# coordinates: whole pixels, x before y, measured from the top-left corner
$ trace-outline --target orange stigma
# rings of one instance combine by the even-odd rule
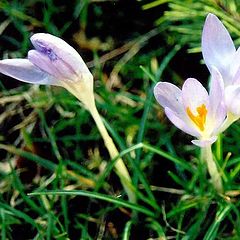
[[[196,108],[197,114],[198,115],[194,115],[189,107],[187,107],[186,112],[187,110],[187,114],[190,118],[200,130],[200,131],[204,131],[205,127],[205,125],[207,113],[208,112],[206,108],[205,104],[202,104],[202,105]]]

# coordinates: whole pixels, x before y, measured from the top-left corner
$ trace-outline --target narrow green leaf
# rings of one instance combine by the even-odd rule
[[[227,205],[225,206],[220,208],[216,215],[216,217],[213,223],[209,228],[203,239],[204,240],[212,240],[216,238],[217,232],[220,224],[225,218],[231,209],[231,205]]]
[[[25,213],[10,206],[6,204],[0,202],[0,207],[4,209],[8,210],[13,213],[16,217],[20,218],[24,221],[32,225],[33,226],[40,232],[40,230],[43,228],[35,222],[35,220]]]
[[[132,221],[128,221],[125,226],[124,228],[122,240],[129,240],[130,238],[130,232],[132,224]]]
[[[29,196],[49,195],[66,195],[73,196],[73,195],[77,196],[81,196],[98,199],[101,200],[116,204],[117,205],[123,207],[129,208],[137,211],[143,213],[148,216],[153,217],[155,216],[155,213],[144,207],[140,205],[134,204],[114,197],[99,193],[97,193],[86,191],[62,191],[55,190],[55,191],[36,192],[30,193],[29,192]]]
[[[3,149],[9,152],[17,155],[28,159],[35,162],[41,166],[42,166],[47,169],[53,171],[56,169],[57,165],[50,161],[46,159],[32,153],[24,151],[20,149],[15,148],[14,146],[8,145],[0,144],[0,149]]]

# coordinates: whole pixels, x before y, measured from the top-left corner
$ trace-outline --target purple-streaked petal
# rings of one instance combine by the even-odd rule
[[[191,142],[195,145],[199,147],[203,147],[201,148],[206,147],[211,145],[217,140],[217,136],[214,136],[210,138],[205,140],[192,140]]]
[[[231,85],[233,86],[228,86],[225,90],[225,100],[228,113],[229,112],[233,114],[233,115],[240,116],[240,85]]]
[[[176,112],[175,112],[168,108],[165,108],[165,113],[171,122],[177,127],[183,131],[191,135],[196,137],[200,137],[200,134],[196,131],[194,127],[191,127],[191,125],[187,125],[186,122],[186,117],[184,113],[181,117],[181,115],[177,115]]]
[[[154,95],[159,104],[164,108],[167,108],[165,107],[172,109],[174,112],[179,113],[177,112],[182,112],[183,108],[182,103],[181,90],[176,86],[170,83],[166,82],[159,82],[154,88]]]
[[[31,63],[29,60],[25,59],[6,59],[0,61],[0,72],[6,75],[14,78],[21,81],[29,83],[38,84],[56,85],[60,85],[57,79],[56,79],[40,69]]]
[[[209,103],[209,98],[208,93],[206,90],[199,81],[193,78],[189,78],[184,82],[182,90],[182,96],[183,102],[185,109],[190,108],[190,109],[194,115],[197,115],[196,109],[203,104],[204,104],[207,109],[208,109]]]
[[[221,22],[216,16],[212,14],[208,14],[204,26],[202,34],[202,51],[204,60],[210,72],[211,72],[213,66],[217,67],[222,75],[225,82],[231,81],[232,76],[229,70],[230,65],[233,58],[236,50],[233,42],[227,30]]]
[[[28,57],[29,61],[39,68],[48,73],[56,78],[63,80],[70,81],[68,80],[75,82],[78,78],[78,76],[72,68],[67,64],[60,59],[51,60],[49,57],[42,53],[35,50],[30,50],[28,53]]]
[[[38,52],[40,52],[50,59],[49,60],[53,63],[56,61],[61,61],[65,64],[65,68],[68,67],[68,71],[74,71],[76,76],[77,74],[79,78],[76,78],[70,79],[74,81],[85,80],[85,78],[91,78],[92,75],[84,62],[81,57],[76,50],[63,40],[57,37],[50,34],[42,33],[37,33],[32,36],[30,40]],[[33,64],[37,64],[36,62]]]

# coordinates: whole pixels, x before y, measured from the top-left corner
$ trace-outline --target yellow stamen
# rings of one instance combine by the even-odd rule
[[[200,131],[204,131],[205,127],[205,125],[207,113],[208,112],[205,105],[206,104],[202,104],[202,105],[196,108],[197,114],[198,115],[194,115],[189,107],[188,106],[186,110],[187,112],[187,113],[190,118],[200,130]]]

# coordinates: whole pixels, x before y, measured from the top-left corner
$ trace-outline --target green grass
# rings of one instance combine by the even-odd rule
[[[0,29],[0,52],[2,58],[25,57],[31,46],[29,38],[33,32],[48,32],[61,37],[75,47],[90,66],[95,79],[94,85],[97,105],[105,124],[129,170],[137,198],[137,203],[130,203],[114,171],[114,165],[118,158],[111,160],[93,120],[90,115],[72,95],[60,87],[36,86],[25,84],[1,75],[0,80],[0,229],[1,240],[24,239],[124,239],[181,239],[185,240],[240,239],[240,196],[239,178],[240,162],[238,145],[240,129],[238,121],[224,133],[213,147],[213,152],[222,175],[225,193],[221,195],[217,194],[211,184],[205,168],[200,161],[200,150],[191,144],[191,138],[170,124],[162,110],[153,97],[152,90],[155,83],[161,80],[172,82],[180,86],[185,79],[179,66],[186,57],[199,71],[196,76],[207,76],[207,70],[198,62],[202,59],[200,54],[188,54],[186,49],[190,48],[192,52],[199,50],[201,27],[209,8],[220,14],[238,42],[238,16],[239,5],[237,1],[138,1],[132,3],[131,14],[125,11],[128,7],[120,1],[36,1],[4,1],[0,3],[1,20]],[[190,21],[188,14],[190,5],[193,9]],[[184,70],[187,75],[192,65],[187,65]],[[77,38],[79,32],[84,33],[86,38]],[[202,82],[207,86],[207,78],[202,78]]]

